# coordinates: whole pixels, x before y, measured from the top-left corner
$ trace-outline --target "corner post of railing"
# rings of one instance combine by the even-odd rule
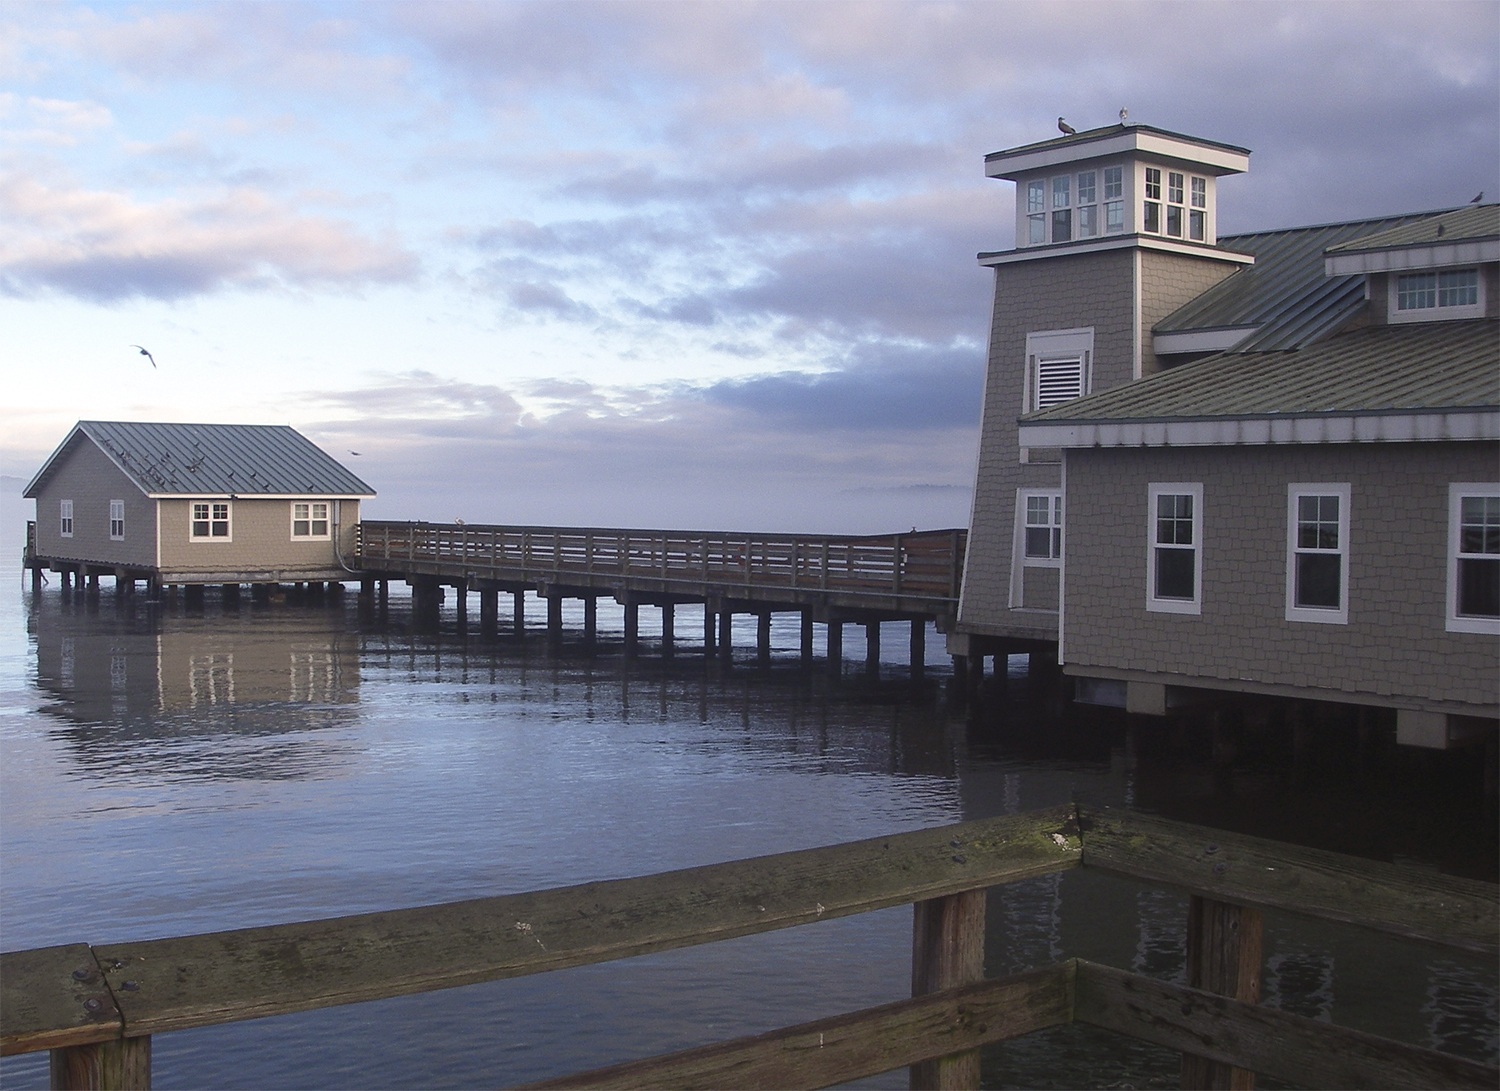
[[[904,575],[906,549],[904,536],[899,534],[894,537],[893,548],[893,592],[899,595],[902,591],[903,573]]]
[[[1220,901],[1197,894],[1190,896],[1187,932],[1187,985],[1249,1004],[1259,1004],[1261,990],[1263,917],[1260,909]],[[1184,1052],[1182,1057],[1181,1086],[1186,1089],[1228,1089],[1250,1091],[1255,1087],[1255,1072]]]
[[[912,995],[916,997],[980,981],[984,976],[984,951],[986,891],[982,888],[914,903],[912,970]],[[908,1082],[913,1091],[939,1091],[979,1087],[980,1051],[970,1050],[911,1065]]]
[[[50,1086],[55,1091],[148,1091],[151,1085],[151,1036],[120,1038],[105,1042],[58,1048],[50,1050]]]

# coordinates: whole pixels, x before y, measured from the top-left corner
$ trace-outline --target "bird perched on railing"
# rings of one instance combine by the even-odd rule
[[[1057,122],[1058,128],[1062,134],[1069,136],[1076,134],[1076,129],[1067,123],[1064,117],[1059,116]]]

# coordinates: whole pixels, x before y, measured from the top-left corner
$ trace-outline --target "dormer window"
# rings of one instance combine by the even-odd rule
[[[1202,242],[1206,240],[1207,189],[1206,178],[1193,176],[1191,180],[1191,208],[1189,212],[1189,232],[1191,240]]]
[[[1464,269],[1402,273],[1393,277],[1390,292],[1390,322],[1402,322],[1482,317],[1484,312],[1478,267]]]
[[[1106,234],[1124,233],[1125,223],[1123,192],[1123,168],[1118,166],[1104,168],[1104,194],[1105,230]]]
[[[1145,185],[1143,211],[1142,230],[1148,233],[1161,233],[1161,223],[1162,171],[1158,168],[1147,167],[1145,171]]]

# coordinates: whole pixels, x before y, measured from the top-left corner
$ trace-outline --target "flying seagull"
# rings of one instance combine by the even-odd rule
[[[351,449],[347,452],[352,456],[359,457],[361,456],[361,452],[355,451]]]
[[[131,345],[139,350],[140,354],[146,356],[154,368],[156,367],[154,358],[150,352],[143,347],[138,345]]]
[[[1057,123],[1060,132],[1067,136],[1076,135],[1076,129],[1067,123],[1063,117],[1059,116]]]

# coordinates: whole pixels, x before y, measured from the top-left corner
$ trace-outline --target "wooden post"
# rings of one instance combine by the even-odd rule
[[[492,638],[496,635],[498,624],[498,591],[491,589],[481,589],[479,593],[480,605],[480,626],[482,635],[488,638]]]
[[[865,622],[866,640],[866,671],[871,674],[878,674],[880,665],[880,624],[878,620]]]
[[[841,620],[831,619],[826,623],[827,647],[827,659],[831,671],[836,674],[840,673],[842,669],[842,646],[843,624]]]
[[[721,607],[718,616],[718,640],[717,651],[722,662],[729,663],[732,659],[732,612],[726,607]]]
[[[562,631],[562,597],[549,589],[546,599],[547,607],[547,632],[548,640],[555,646],[560,642]]]
[[[1257,1004],[1260,998],[1262,950],[1262,911],[1195,895],[1190,898],[1187,934],[1187,985],[1248,1003]],[[1255,1087],[1255,1073],[1189,1054],[1183,1054],[1181,1084],[1184,1089],[1231,1089],[1249,1091]]]
[[[757,651],[759,663],[763,666],[769,663],[771,656],[771,615],[769,611],[762,611],[757,616]]]
[[[671,658],[674,652],[675,636],[675,608],[672,602],[666,602],[661,605],[661,640],[662,644],[661,653],[664,658]]]
[[[801,613],[800,620],[800,650],[801,660],[804,666],[810,663],[813,656],[814,623],[811,610],[804,609]]]
[[[716,651],[716,623],[714,605],[706,600],[704,604],[704,651],[705,659],[713,657]]]
[[[597,639],[597,596],[589,595],[584,598],[584,635],[586,641],[591,648]],[[634,654],[632,629],[631,607],[627,605],[625,618],[626,628],[626,652],[627,656]]]
[[[458,630],[461,635],[466,633],[468,618],[468,585],[466,580],[460,579],[455,584],[455,598],[456,618]]]
[[[57,1091],[132,1091],[151,1088],[151,1036],[142,1036],[94,1044],[55,1049],[50,1052],[50,1086]]]
[[[911,622],[910,645],[910,666],[911,674],[914,679],[919,679],[925,674],[925,647],[926,621],[920,618],[914,618]]]
[[[980,889],[914,903],[912,993],[914,997],[980,981],[984,975],[984,952],[986,892]],[[980,1051],[971,1050],[912,1065],[908,1082],[913,1091],[942,1091],[980,1087]]]
[[[624,654],[626,658],[633,658],[637,655],[639,632],[639,604],[632,598],[627,596],[627,600],[624,605]],[[591,603],[595,601],[591,596],[587,601]]]
[[[525,629],[525,591],[518,590],[513,593],[513,632],[516,637],[523,637]]]

